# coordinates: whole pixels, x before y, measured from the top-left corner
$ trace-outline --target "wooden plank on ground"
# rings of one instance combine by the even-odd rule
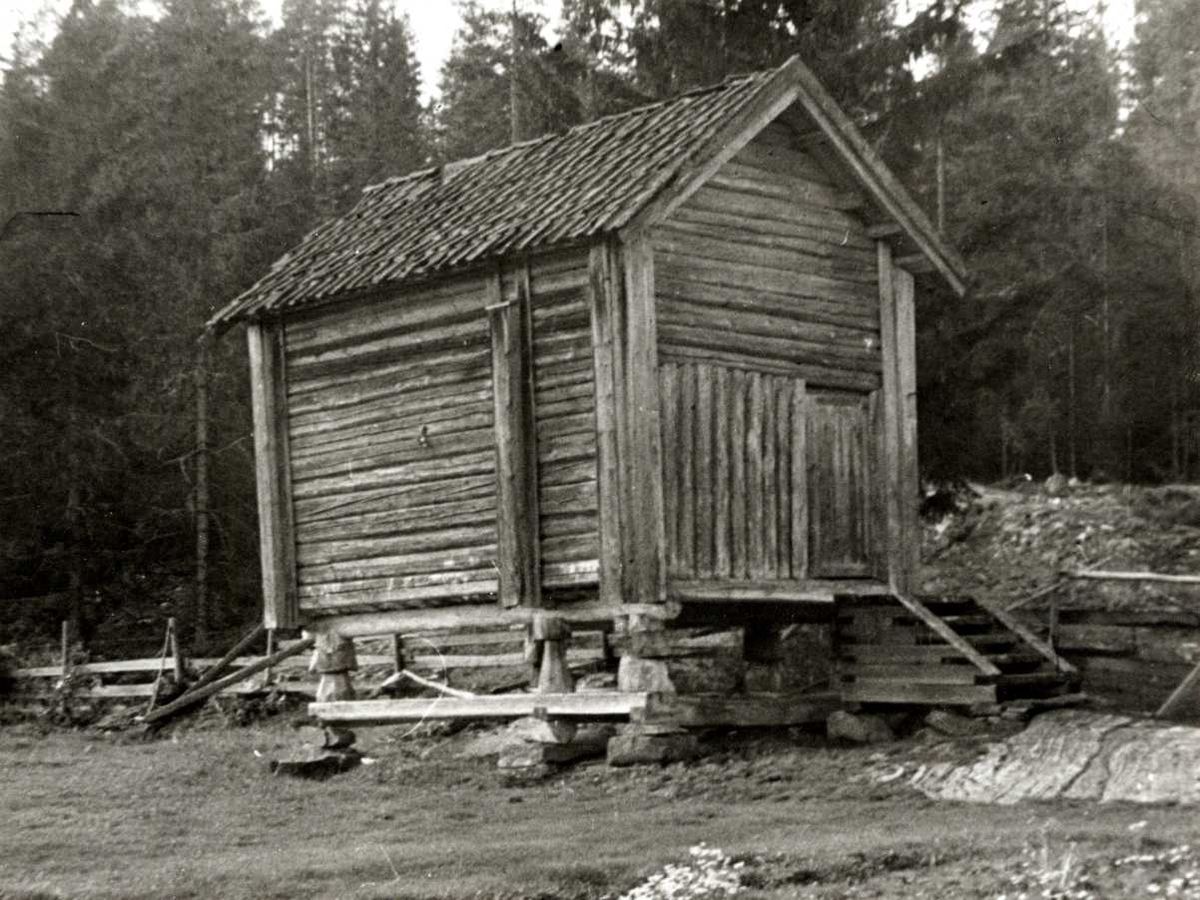
[[[328,724],[362,725],[386,725],[400,722],[436,719],[495,719],[518,718],[533,715],[536,709],[551,717],[572,718],[623,718],[646,705],[646,694],[630,692],[580,692],[560,694],[538,693],[479,696],[470,698],[441,697],[430,700],[414,699],[343,701],[309,704],[308,713]]]

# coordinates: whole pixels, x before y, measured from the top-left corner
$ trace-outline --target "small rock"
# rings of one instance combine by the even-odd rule
[[[542,719],[531,715],[513,721],[506,727],[506,735],[531,742],[556,744],[569,743],[575,735],[577,729],[575,724],[561,719]]]
[[[830,738],[847,740],[856,743],[881,743],[895,740],[895,735],[885,721],[873,715],[857,715],[839,710],[831,714],[827,721],[827,733]]]
[[[987,726],[981,720],[964,716],[946,710],[934,709],[924,719],[926,725],[946,735],[953,737],[963,737],[981,734],[987,731]]]
[[[269,761],[269,771],[274,775],[280,775],[310,780],[325,780],[333,776],[350,770],[361,764],[362,760],[361,754],[353,750],[324,751],[314,748],[288,758]]]
[[[608,741],[607,756],[608,764],[612,766],[626,766],[640,764],[660,764],[685,760],[693,758],[698,754],[698,739],[695,734],[685,732],[674,734],[617,734]]]

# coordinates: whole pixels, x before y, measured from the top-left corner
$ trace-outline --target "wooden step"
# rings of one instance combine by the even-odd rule
[[[1039,666],[1047,662],[1043,656],[1035,651],[1021,648],[1010,652],[987,654],[987,658],[995,665],[1003,670],[1007,666],[1024,666],[1035,665]]]
[[[943,620],[958,632],[965,628],[995,627],[997,623],[994,618],[986,614],[952,614],[940,616]]]
[[[1040,669],[1031,672],[1017,673],[1006,673],[1001,675],[998,680],[999,684],[1006,687],[1014,687],[1035,686],[1066,683],[1067,679],[1063,674],[1050,669]]]

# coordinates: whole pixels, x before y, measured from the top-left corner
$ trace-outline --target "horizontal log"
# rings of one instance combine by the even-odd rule
[[[355,489],[314,498],[294,498],[293,503],[294,518],[298,525],[313,522],[324,522],[373,513],[380,513],[424,507],[439,500],[451,502],[489,497],[495,498],[495,476],[493,471],[475,476],[442,478],[398,487]]]
[[[853,662],[865,664],[926,664],[949,663],[965,661],[963,656],[947,644],[925,645],[891,645],[863,644],[840,640],[838,648],[840,658]]]
[[[659,328],[673,327],[697,332],[715,343],[722,334],[755,339],[765,339],[763,346],[777,348],[777,354],[787,359],[789,354],[834,365],[844,361],[858,365],[865,363],[875,366],[881,356],[878,339],[868,333],[854,333],[824,325],[801,322],[771,315],[716,308],[688,301],[664,298],[659,303]]]
[[[472,547],[485,545],[495,541],[496,527],[494,519],[476,517],[471,525],[458,525],[454,527],[412,532],[401,535],[301,543],[297,547],[297,564],[302,567],[314,567],[354,560],[368,560],[395,555],[399,550],[404,556],[449,548]]]
[[[310,479],[293,479],[293,499],[323,497],[379,488],[401,488],[420,483],[495,473],[495,453],[493,449],[411,462],[397,465],[368,468],[348,474],[333,475]],[[559,448],[563,456],[568,448]]]
[[[809,345],[787,338],[775,338],[659,322],[658,332],[660,341],[665,345],[744,354],[749,357],[766,357],[801,365],[813,365],[829,369],[872,374],[882,370],[881,358],[873,351],[859,355],[837,351],[833,348]]]
[[[673,599],[692,603],[737,601],[742,602],[787,602],[832,604],[837,596],[845,595],[860,596],[887,593],[888,587],[880,583],[868,582],[861,583],[815,580],[779,581],[703,580],[672,580],[668,584],[668,595]]]
[[[857,231],[847,233],[845,229],[831,228],[827,225],[786,221],[768,217],[758,218],[727,210],[686,206],[677,211],[667,227],[681,230],[688,227],[702,225],[721,230],[731,235],[740,231],[748,241],[766,237],[786,242],[799,242],[808,251],[833,258],[842,257],[850,258],[868,255],[873,247],[873,241]]]
[[[869,283],[877,278],[873,256],[867,246],[851,246],[795,233],[788,229],[765,223],[744,223],[734,217],[698,211],[664,225],[655,234],[656,247],[661,240],[667,245],[691,240],[719,242],[725,253],[731,248],[747,248],[754,254],[775,253],[785,263],[782,267],[787,268],[789,263],[801,265],[818,274],[844,273],[853,280]]]
[[[819,207],[802,205],[767,197],[749,195],[715,186],[705,186],[696,192],[687,204],[691,209],[730,214],[751,220],[770,221],[799,230],[804,229],[834,242],[849,244],[853,242],[860,244],[867,240],[864,225],[854,217],[840,211]]]
[[[485,402],[491,398],[492,387],[490,370],[476,369],[468,373],[459,372],[456,378],[437,385],[410,392],[376,392],[361,396],[357,388],[349,387],[356,379],[346,379],[345,397],[341,396],[338,389],[325,389],[306,406],[296,403],[291,405],[289,411],[289,434],[295,439],[320,440],[319,435],[380,422],[393,423],[396,417],[406,412],[411,417],[425,416],[436,421],[438,411],[449,408],[451,416],[458,415],[460,410],[475,412],[479,410],[470,406]]]
[[[340,423],[340,427],[321,432],[298,435],[298,444],[291,457],[294,462],[302,462],[328,453],[363,452],[370,447],[385,447],[394,442],[405,442],[410,445],[434,444],[435,439],[466,430],[489,428],[493,426],[494,410],[486,408],[490,400],[480,399],[480,391],[471,396],[451,398],[425,408],[381,403],[378,417],[366,422]]]
[[[654,619],[669,620],[677,617],[680,611],[678,604],[620,604],[582,603],[557,607],[551,611],[522,608],[502,608],[492,604],[431,609],[391,610],[384,612],[312,618],[305,627],[314,632],[332,632],[348,637],[364,637],[426,631],[459,631],[531,623],[535,615],[551,615],[573,624],[610,626],[615,617],[634,614]]]
[[[476,546],[447,547],[431,552],[383,555],[346,562],[336,562],[309,566],[302,563],[298,569],[298,579],[301,586],[375,577],[400,576],[442,571],[472,569],[492,564],[496,557],[496,545],[494,541]]]
[[[309,704],[308,713],[324,723],[353,726],[382,725],[433,719],[458,719],[521,718],[533,715],[536,710],[543,710],[545,715],[562,718],[623,718],[646,704],[646,695],[642,693],[596,692],[561,694],[512,694],[460,698],[442,697],[431,700],[414,699],[392,700],[342,701]]]
[[[998,676],[984,675],[963,659],[962,664],[928,665],[895,663],[883,664],[850,663],[839,666],[839,673],[844,680],[879,682],[895,682],[901,684],[919,683],[926,684],[974,684],[993,683]]]
[[[498,592],[498,579],[406,588],[389,586],[370,590],[345,590],[333,592],[322,592],[313,595],[301,594],[300,601],[301,610],[307,613],[320,614],[330,610],[367,608],[390,606],[414,608],[426,603],[450,600],[466,603],[483,598],[496,596]]]
[[[1084,580],[1125,581],[1192,585],[1200,585],[1200,575],[1181,574],[1167,574],[1147,572],[1138,572],[1103,570],[1076,570],[1063,573],[1070,578]]]
[[[947,705],[969,705],[977,703],[995,703],[997,698],[995,685],[971,685],[912,683],[903,684],[886,681],[873,681],[861,680],[842,685],[841,694],[843,702],[912,704]]]
[[[662,693],[650,693],[643,708],[632,713],[632,720],[648,725],[671,725],[679,727],[780,727],[822,723],[841,704],[836,692],[818,693],[756,693],[728,696],[685,695]]]
[[[382,436],[382,439],[361,442],[358,446],[292,459],[291,475],[293,483],[331,476],[358,475],[378,469],[443,460],[452,460],[469,453],[489,450],[495,447],[495,433],[489,421],[482,427],[471,427],[476,421],[444,423],[445,430],[424,432],[416,431],[404,435],[397,439],[392,435]]]
[[[795,147],[794,138],[785,131],[773,136],[771,129],[775,127],[774,123],[732,157],[737,164],[753,166],[786,176],[832,185],[834,180],[813,158]]]
[[[424,532],[458,525],[466,521],[494,521],[496,508],[495,496],[483,496],[477,498],[359,515],[343,519],[307,524],[297,529],[297,540],[300,545],[326,542],[378,538]]]
[[[519,652],[498,654],[425,654],[406,659],[406,665],[417,670],[451,670],[529,667],[529,662],[523,650]],[[569,647],[566,652],[567,665],[583,666],[605,659],[605,654],[602,648],[579,648]]]
[[[823,298],[806,298],[802,304],[793,296],[785,292],[768,291],[753,285],[710,285],[691,278],[684,272],[673,273],[665,269],[660,275],[656,272],[656,296],[694,302],[700,302],[744,312],[766,314],[803,322],[832,325],[861,331],[868,335],[878,335],[880,322],[877,309],[858,302],[851,303]]]
[[[810,252],[810,248],[794,239],[790,242],[772,241],[740,230],[727,237],[708,230],[682,223],[655,233],[655,251],[665,259],[676,257],[695,257],[714,262],[750,264],[767,271],[826,279],[842,287],[844,283],[861,286],[877,284],[876,266],[868,264],[865,253],[861,253],[861,258],[843,258],[827,252],[821,256]],[[817,247],[830,248],[828,243]]]
[[[588,558],[555,563],[543,561],[542,572],[543,586],[555,588],[592,585],[598,583],[599,571],[599,563],[597,558]]]
[[[545,460],[539,460],[539,484],[542,490],[584,483],[595,484],[597,479],[596,462],[595,458],[590,457],[578,460],[559,461],[551,463]]]
[[[757,166],[740,162],[735,159],[726,164],[708,181],[706,185],[756,196],[761,196],[844,212],[862,208],[866,201],[860,192],[840,189],[827,183],[820,183],[800,177],[780,177],[780,174]]]
[[[800,299],[841,301],[858,308],[869,309],[878,302],[878,296],[870,284],[766,266],[759,266],[754,263],[710,259],[699,253],[680,249],[656,258],[656,266],[661,265],[666,274],[691,281],[729,287],[752,285],[757,289],[771,291]]]

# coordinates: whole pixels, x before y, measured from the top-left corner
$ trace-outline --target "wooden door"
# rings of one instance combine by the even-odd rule
[[[869,396],[857,393],[827,392],[810,394],[808,406],[808,472],[810,523],[810,571],[814,577],[866,577],[872,575],[872,483],[874,446]]]

